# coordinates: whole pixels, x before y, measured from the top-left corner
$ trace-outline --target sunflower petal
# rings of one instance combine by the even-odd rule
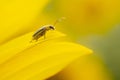
[[[43,9],[45,5],[49,0],[1,0],[0,3],[0,12],[1,10],[0,15],[0,35],[1,33],[0,37],[1,35],[0,39],[0,43],[10,40],[10,39],[26,32],[32,27],[35,26],[36,19],[39,14]],[[3,35],[4,33],[4,37]]]
[[[59,39],[62,39],[65,35],[59,32],[55,31],[53,32],[49,32],[48,36],[47,37],[48,40],[42,41],[42,38],[36,45],[36,42],[30,43],[29,42],[31,38],[31,35],[32,33],[27,34],[23,36],[13,40],[0,47],[1,50],[4,49],[0,55],[1,55],[0,62],[0,80],[4,79],[5,80],[35,80],[39,79],[40,80],[45,79],[55,74],[61,70],[65,67],[70,63],[81,56],[86,54],[90,54],[92,51],[87,48],[77,44],[71,42],[65,41],[67,40],[62,41]]]

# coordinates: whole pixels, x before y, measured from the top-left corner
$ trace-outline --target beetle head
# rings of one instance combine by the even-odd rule
[[[51,25],[49,27],[50,30],[55,30],[55,27]]]

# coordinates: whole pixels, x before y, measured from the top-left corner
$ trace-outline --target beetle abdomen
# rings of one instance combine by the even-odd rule
[[[40,30],[36,31],[33,35],[33,40],[37,40],[41,37],[45,35],[46,31],[46,28],[41,28]]]

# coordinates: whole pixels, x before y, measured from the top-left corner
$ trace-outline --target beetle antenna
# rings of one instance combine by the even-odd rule
[[[53,26],[54,26],[59,22],[60,22],[65,19],[66,19],[66,17],[62,17],[58,19],[54,22]]]

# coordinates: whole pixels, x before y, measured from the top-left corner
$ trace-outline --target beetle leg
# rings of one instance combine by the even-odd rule
[[[44,33],[44,39],[46,39],[46,35]]]

